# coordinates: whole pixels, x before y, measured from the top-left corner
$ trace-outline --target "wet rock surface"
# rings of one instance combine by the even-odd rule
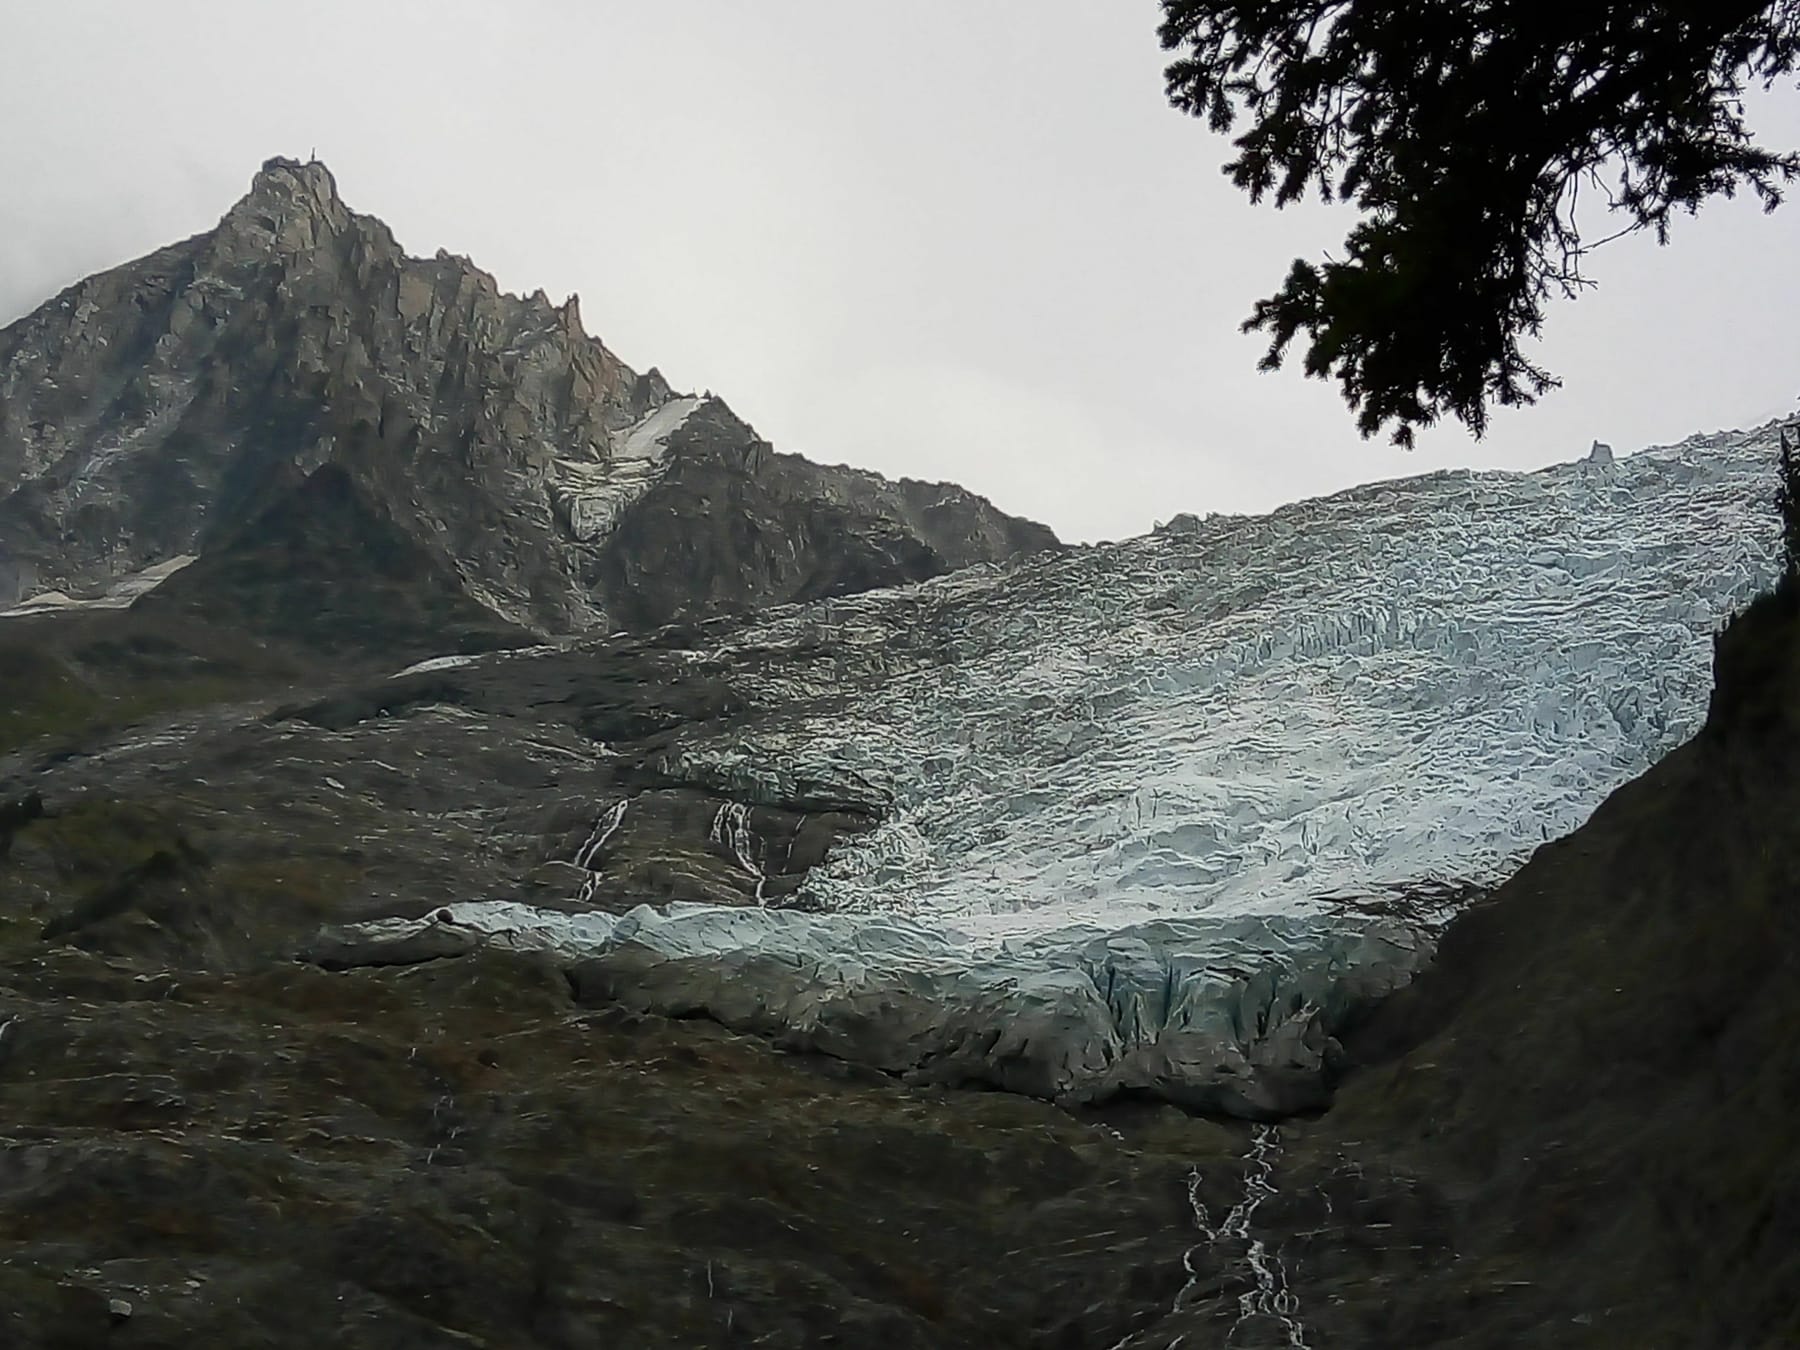
[[[11,1346],[317,1345],[322,1337],[360,1346],[938,1346],[1107,1344],[1156,1314],[1178,1283],[1181,1155],[1170,1149],[1174,1121],[1141,1130],[1138,1144],[1024,1098],[914,1090],[698,1025],[578,1008],[554,970],[501,954],[336,975],[291,964],[240,976],[168,973],[71,949],[37,950],[9,938],[0,961],[0,1097],[6,1120],[0,1172],[0,1332]],[[131,1304],[129,1329],[111,1308]]]

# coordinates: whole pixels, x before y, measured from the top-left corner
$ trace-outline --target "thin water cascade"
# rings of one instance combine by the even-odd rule
[[[574,860],[576,866],[589,870],[590,874],[583,884],[579,896],[581,903],[591,903],[601,879],[600,873],[593,865],[600,852],[622,825],[626,815],[629,799],[623,798],[600,815],[588,839],[576,853]]]
[[[1279,1255],[1251,1231],[1257,1210],[1277,1190],[1272,1177],[1280,1141],[1276,1126],[1259,1125],[1254,1128],[1250,1152],[1245,1156],[1246,1170],[1244,1193],[1215,1230],[1209,1225],[1206,1209],[1200,1198],[1197,1171],[1190,1181],[1189,1196],[1196,1223],[1208,1243],[1215,1245],[1222,1240],[1247,1243],[1245,1258],[1254,1286],[1240,1295],[1238,1317],[1224,1343],[1229,1347],[1239,1332],[1258,1317],[1278,1321],[1292,1350],[1309,1350],[1300,1318],[1298,1299],[1288,1287],[1286,1268]]]
[[[741,802],[723,803],[714,818],[709,831],[709,841],[727,850],[743,870],[756,879],[754,895],[758,907],[765,904],[766,875],[753,856],[754,841],[749,824],[749,808]]]
[[[1280,1327],[1290,1350],[1310,1350],[1301,1318],[1298,1298],[1289,1287],[1286,1268],[1278,1253],[1251,1231],[1257,1211],[1267,1198],[1277,1193],[1273,1175],[1280,1135],[1274,1125],[1255,1126],[1250,1149],[1243,1159],[1246,1168],[1243,1194],[1215,1227],[1201,1195],[1202,1174],[1197,1167],[1188,1174],[1188,1199],[1194,1223],[1203,1240],[1183,1252],[1183,1268],[1189,1278],[1172,1303],[1171,1316],[1186,1311],[1203,1274],[1196,1266],[1196,1256],[1223,1243],[1244,1245],[1244,1263],[1251,1277],[1251,1287],[1238,1296],[1238,1315],[1220,1345],[1229,1347],[1237,1343],[1238,1336],[1258,1320],[1273,1321]],[[1169,1341],[1166,1350],[1177,1350],[1188,1342],[1186,1331]],[[1134,1333],[1111,1350],[1125,1350],[1136,1338]]]

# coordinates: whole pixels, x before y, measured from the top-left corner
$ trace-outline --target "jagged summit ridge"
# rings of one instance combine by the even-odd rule
[[[719,401],[686,400],[684,417],[660,416],[678,397],[655,369],[639,375],[584,329],[577,302],[502,293],[493,277],[457,256],[408,257],[383,222],[346,207],[325,164],[272,158],[213,230],[83,281],[0,333],[0,531],[46,588],[91,592],[171,557],[213,550],[323,463],[343,466],[397,529],[501,621],[555,634],[615,623],[623,610],[665,616],[718,603],[797,598],[836,554],[869,555],[866,539],[895,527],[922,545],[904,565],[849,568],[890,584],[1055,541],[973,498],[953,521],[928,520],[904,492],[871,474],[784,472],[779,483],[745,481],[767,464],[766,445]],[[686,456],[685,490],[661,509],[664,532],[709,528],[693,514],[706,501],[756,514],[747,535],[794,543],[731,559],[740,583],[689,596],[674,577],[656,583],[607,558],[611,530]],[[621,445],[656,449],[615,459]]]
[[[260,223],[270,234],[271,241],[280,252],[299,253],[314,247],[319,233],[337,233],[352,227],[353,214],[341,199],[334,176],[325,164],[315,159],[305,162],[278,156],[267,159],[253,178],[249,191],[227,213],[219,228],[251,228]],[[362,223],[386,231],[380,223],[364,216]]]
[[[246,252],[254,252],[258,244],[272,254],[298,257],[315,251],[324,241],[353,232],[362,238],[371,252],[384,255],[401,250],[390,228],[377,217],[353,212],[341,200],[334,175],[321,160],[300,161],[278,156],[267,160],[252,180],[251,190],[226,213],[217,233],[238,230],[253,242]],[[573,293],[557,306],[541,288],[521,296],[502,290],[497,280],[470,257],[441,248],[428,260],[403,254],[403,273],[427,269],[466,278],[473,292],[498,306],[518,306],[539,326],[560,331],[573,345],[586,342],[601,364],[619,361],[582,323],[579,297]],[[402,287],[397,300],[406,318],[416,318],[428,307],[416,281]],[[659,387],[645,402],[657,404],[673,395],[654,367],[643,376]]]

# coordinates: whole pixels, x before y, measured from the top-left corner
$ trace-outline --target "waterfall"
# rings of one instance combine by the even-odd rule
[[[1229,1346],[1241,1328],[1255,1318],[1275,1319],[1284,1330],[1290,1350],[1309,1350],[1299,1316],[1298,1299],[1288,1287],[1286,1269],[1278,1254],[1250,1231],[1257,1211],[1264,1200],[1277,1192],[1272,1176],[1279,1144],[1279,1130],[1271,1125],[1258,1125],[1253,1132],[1251,1149],[1245,1158],[1246,1172],[1243,1194],[1216,1229],[1211,1226],[1199,1192],[1200,1177],[1197,1170],[1190,1176],[1189,1199],[1198,1229],[1210,1246],[1225,1241],[1246,1243],[1245,1260],[1252,1278],[1252,1288],[1239,1295],[1238,1317],[1224,1343]],[[1189,1270],[1191,1287],[1193,1273],[1191,1259],[1183,1258]]]
[[[754,841],[749,822],[749,807],[739,802],[728,802],[721,805],[712,822],[709,832],[709,841],[729,852],[741,868],[756,879],[755,898],[759,906],[765,903],[764,889],[767,881],[763,870],[757,863],[752,852]]]
[[[1251,1232],[1256,1213],[1263,1201],[1278,1191],[1272,1178],[1280,1138],[1276,1126],[1260,1125],[1254,1129],[1250,1150],[1243,1159],[1246,1168],[1243,1194],[1215,1227],[1201,1195],[1202,1174],[1197,1167],[1189,1173],[1187,1198],[1201,1242],[1185,1251],[1182,1264],[1188,1278],[1171,1307],[1171,1317],[1185,1311],[1204,1273],[1195,1266],[1198,1253],[1227,1243],[1233,1249],[1241,1244],[1252,1286],[1238,1297],[1237,1317],[1219,1345],[1231,1347],[1242,1330],[1256,1319],[1272,1320],[1280,1326],[1290,1350],[1310,1350],[1300,1318],[1298,1297],[1289,1289],[1285,1265],[1265,1241]],[[1184,1331],[1167,1344],[1166,1350],[1177,1350],[1188,1342]],[[1123,1350],[1139,1340],[1139,1333],[1132,1333],[1112,1349]]]
[[[600,874],[594,863],[602,849],[619,829],[625,819],[629,798],[623,798],[599,816],[587,840],[577,851],[574,859],[575,865],[588,870],[590,874],[583,884],[579,897],[581,903],[590,903],[601,879]]]

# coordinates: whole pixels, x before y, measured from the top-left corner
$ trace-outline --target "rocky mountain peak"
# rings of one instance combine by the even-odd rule
[[[505,630],[552,635],[906,581],[1056,543],[1048,530],[1005,516],[979,497],[931,493],[769,452],[769,446],[720,402],[680,397],[656,371],[640,376],[583,327],[578,300],[508,294],[470,260],[440,250],[431,260],[407,256],[382,221],[349,209],[324,163],[270,158],[215,229],[84,281],[0,333],[0,532],[15,554],[7,572],[74,595],[101,592],[172,558],[242,547],[246,529],[323,465],[336,464],[358,484],[358,496],[433,577],[450,577]],[[181,583],[187,589],[234,575],[216,560]],[[233,593],[231,608],[249,618],[283,608]]]
[[[304,163],[279,157],[267,160],[254,177],[249,192],[229,210],[213,233],[213,252],[229,256],[235,261],[253,261],[261,265],[274,258],[300,262],[311,258],[326,243],[353,231],[361,232],[376,251],[398,253],[398,245],[387,228],[373,218],[355,216],[339,197],[335,179],[326,165],[315,160]]]
[[[269,204],[292,207],[326,216],[347,211],[339,197],[335,177],[324,162],[314,159],[303,162],[277,155],[265,161],[252,180],[250,191],[233,210],[240,210],[250,205]]]

